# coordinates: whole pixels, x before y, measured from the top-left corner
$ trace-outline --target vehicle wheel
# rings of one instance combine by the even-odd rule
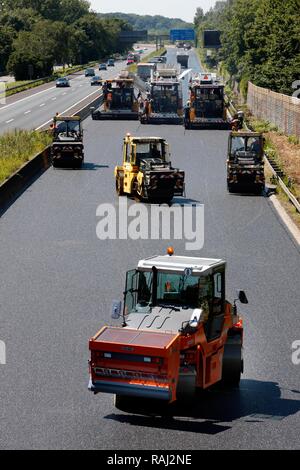
[[[164,204],[171,205],[171,204],[173,197],[173,196],[171,197],[160,199],[159,203],[162,204]]]
[[[119,196],[125,195],[124,194],[124,189],[123,184],[124,186],[124,180],[122,176],[118,175],[116,177],[116,191],[118,195]]]
[[[132,403],[132,398],[130,397],[116,394],[117,395],[114,395],[114,407],[121,411],[127,411],[130,406]]]
[[[222,367],[222,384],[226,386],[232,387],[236,387],[239,385],[241,376],[243,369],[242,344],[240,335],[236,335],[228,338],[224,348],[223,362]]]
[[[232,184],[231,183],[227,183],[227,188],[229,193],[233,193],[234,192],[234,188]]]

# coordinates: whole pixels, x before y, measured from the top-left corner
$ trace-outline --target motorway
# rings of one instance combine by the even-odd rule
[[[300,296],[299,282],[300,276],[299,250],[268,199],[262,196],[234,195],[227,194],[225,165],[228,133],[224,131],[186,131],[180,126],[140,126],[138,122],[112,122],[87,119],[85,123],[86,163],[81,171],[56,170],[51,168],[40,176],[4,214],[0,222],[1,295],[0,326],[0,340],[5,341],[7,349],[7,365],[0,365],[0,449],[151,449],[155,450],[230,449],[299,449],[300,405],[300,367],[292,363],[292,343],[300,338],[299,314]],[[115,194],[113,168],[121,159],[122,138],[126,133],[164,136],[170,142],[173,163],[186,171],[187,198],[205,204],[205,242],[202,251],[185,252],[185,240],[172,241],[176,253],[227,259],[227,297],[231,302],[235,297],[235,288],[244,288],[250,304],[241,308],[245,325],[245,371],[239,389],[222,391],[217,389],[195,396],[192,390],[180,390],[178,402],[172,407],[168,416],[144,416],[138,413],[123,413],[114,408],[112,395],[95,395],[88,392],[88,339],[98,331],[103,324],[119,324],[110,319],[111,302],[122,297],[126,270],[134,268],[140,258],[164,252],[170,241],[136,240],[99,240],[96,235],[98,204],[109,203],[118,208],[119,201]],[[193,51],[193,66],[199,70],[199,65]],[[175,53],[171,49],[169,56],[171,61]]]
[[[96,86],[91,86],[90,81],[90,76],[86,78],[82,72],[70,76],[70,88],[56,88],[55,82],[49,83],[15,95],[8,97],[5,104],[0,105],[0,121],[1,133],[18,128],[29,129],[38,129],[50,123],[56,113],[67,114],[72,107],[89,97],[91,101],[99,96],[100,88]],[[113,78],[120,72],[126,68],[126,61],[116,61],[114,67],[108,67],[106,71],[99,71],[95,66],[95,73],[104,79]],[[153,51],[153,47],[149,46],[143,57]]]

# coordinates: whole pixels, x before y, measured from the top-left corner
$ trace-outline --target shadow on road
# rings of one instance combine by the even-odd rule
[[[110,168],[110,166],[105,164],[101,165],[87,162],[88,163],[84,163],[80,170],[82,171],[87,170],[93,171],[104,168]]]
[[[242,380],[239,389],[223,389],[219,386],[206,391],[184,393],[179,386],[177,402],[169,405],[153,401],[134,398],[132,402],[126,403],[126,408],[121,409],[129,414],[111,414],[104,418],[136,426],[151,427],[163,429],[172,429],[181,431],[208,434],[216,434],[227,430],[231,428],[230,424],[238,420],[243,422],[252,423],[281,420],[300,411],[300,400],[281,398],[281,390],[277,382],[264,382],[252,380]],[[295,390],[288,390],[292,394],[299,394],[300,392]]]

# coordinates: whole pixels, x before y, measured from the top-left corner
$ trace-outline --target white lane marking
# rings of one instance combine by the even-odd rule
[[[71,109],[78,105],[82,102],[86,100],[88,98],[96,94],[97,92],[99,95],[99,90],[97,90],[93,92],[86,96],[78,102],[73,104],[73,105],[68,108],[60,113],[58,113],[62,115],[67,112]],[[34,130],[39,130],[48,124],[52,122],[52,119],[49,120],[38,127]]]
[[[55,97],[51,99],[53,100],[51,101],[54,101],[58,99]]]
[[[25,112],[24,115],[31,113],[31,110],[29,110]]]
[[[40,104],[40,108],[41,107],[45,106],[45,103],[41,103],[43,104]]]
[[[36,97],[36,96],[49,91],[56,88],[57,87],[52,87],[47,89],[34,94],[34,95],[29,96],[25,98],[19,100],[15,102],[0,108],[0,112],[12,106],[17,105],[21,102],[22,102],[29,99]]]
[[[13,103],[7,105],[3,107],[0,107],[0,112],[12,106],[17,105],[21,102],[31,99],[43,93],[49,92],[51,90],[56,89],[56,86],[54,86],[52,87],[45,89],[47,90],[43,90],[27,97],[21,99]],[[81,76],[79,77],[71,80],[77,80],[84,78],[84,76]]]
[[[280,217],[300,247],[300,231],[299,229],[281,204],[277,197],[274,195],[270,195],[269,199],[275,208]]]
[[[9,119],[11,120],[6,121],[6,124],[8,124],[14,121],[14,119]]]

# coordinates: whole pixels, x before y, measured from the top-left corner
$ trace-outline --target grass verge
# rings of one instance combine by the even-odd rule
[[[48,134],[35,131],[15,130],[16,131],[6,133],[0,136],[0,184],[2,183],[21,167],[24,163],[32,159],[36,155],[45,149],[51,142],[51,138]]]
[[[300,144],[298,139],[281,133],[276,126],[268,122],[257,119],[250,115],[247,115],[247,121],[251,129],[258,132],[263,132],[266,139],[266,144],[265,148],[266,154],[270,156],[284,173],[285,175],[282,179],[294,196],[300,201]],[[277,185],[277,192],[278,198],[296,225],[300,228],[300,215],[299,213],[279,185]],[[267,168],[266,175],[266,181],[273,184],[275,183],[272,172]]]

